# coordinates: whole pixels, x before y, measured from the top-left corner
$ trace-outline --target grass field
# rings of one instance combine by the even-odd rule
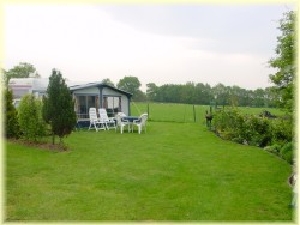
[[[194,111],[195,113],[196,122],[204,123],[205,119],[204,117],[205,113],[205,110],[210,110],[210,105],[193,105],[185,104],[163,103],[149,103],[149,119],[153,121],[159,121],[182,122],[194,122]],[[281,116],[279,115],[284,115],[284,112],[279,109],[269,108],[259,108],[239,107],[238,109],[243,113],[247,114],[258,115],[264,110],[270,111],[272,115]],[[148,103],[131,103],[131,115],[140,115],[145,112],[148,112]],[[214,107],[213,110],[214,112]]]
[[[287,207],[292,198],[292,191],[286,181],[292,170],[286,162],[256,147],[244,146],[221,140],[198,123],[149,122],[146,134],[128,133],[121,134],[113,130],[96,132],[92,131],[73,132],[65,141],[71,150],[66,152],[56,152],[23,146],[10,142],[6,142],[5,161],[5,215],[6,221],[152,221],[213,221],[217,222],[236,221],[266,221],[270,222],[279,221],[291,222],[293,218],[293,210]]]

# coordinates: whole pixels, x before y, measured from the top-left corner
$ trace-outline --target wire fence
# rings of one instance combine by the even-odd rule
[[[172,103],[139,103],[131,102],[131,115],[140,115],[143,113],[148,113],[149,115],[148,117],[149,121],[166,122],[196,122],[205,123],[205,110],[209,110],[210,106],[206,105],[180,104]]]
[[[218,106],[216,109],[215,106],[205,105],[188,104],[170,103],[156,103],[152,102],[146,103],[147,102],[140,103],[131,102],[131,115],[140,115],[144,113],[149,113],[149,118],[148,116],[149,121],[174,122],[192,122],[201,123],[205,124],[205,111],[207,110],[213,114],[217,111],[224,109],[224,106]],[[262,108],[242,107],[238,107],[238,109],[242,114],[251,115],[258,115],[265,110],[269,110],[273,114],[277,116],[284,116],[285,112],[279,109],[273,108]],[[230,106],[225,106],[225,108],[233,108]]]

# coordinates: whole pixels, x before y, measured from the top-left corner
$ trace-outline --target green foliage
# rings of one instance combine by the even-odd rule
[[[241,113],[240,111],[235,108],[233,109],[228,108],[217,112],[214,116],[213,123],[216,133],[222,138],[227,140],[231,140],[241,144],[246,144],[260,147],[271,146],[265,148],[265,150],[273,153],[285,159],[290,163],[293,156],[293,154],[289,152],[282,154],[281,150],[281,146],[288,142],[291,143],[293,140],[293,124],[292,117],[288,117],[273,119],[264,118],[252,115],[249,116]]]
[[[42,102],[34,97],[33,95],[26,95],[24,96],[23,96],[20,102],[18,109],[18,118],[20,129],[22,133],[25,140],[30,141],[36,142],[40,142],[46,134],[46,124],[42,117]]]
[[[61,73],[53,69],[52,75],[49,79],[49,83],[47,91],[48,96],[43,98],[43,117],[45,121],[51,125],[53,136],[53,145],[54,143],[54,135],[58,135],[61,143],[64,137],[71,133],[76,123],[77,119],[76,114],[74,110],[74,104],[71,93],[69,89],[65,83],[65,79],[63,79]]]
[[[107,79],[103,79],[101,82],[104,84],[107,84],[112,86],[115,87],[114,82],[113,84],[113,80],[112,82],[109,78],[105,78]]]
[[[225,86],[222,84],[218,84],[214,86],[206,85],[200,83],[196,84],[189,82],[183,85],[181,84],[165,84],[161,86],[157,86],[153,83],[148,83],[146,92],[147,100],[154,102],[175,103],[196,104],[207,105],[211,105],[212,102],[214,102],[213,106],[228,106],[239,107],[237,106],[246,107],[276,107],[276,102],[279,98],[278,94],[270,90],[274,88],[267,87],[264,89],[251,90],[247,90],[235,85],[231,86]]]
[[[293,117],[290,116],[286,117],[286,116],[283,118],[279,118],[273,121],[272,124],[272,132],[273,138],[272,143],[274,144],[278,144],[282,145],[293,140],[294,134],[294,124]]]
[[[287,160],[288,163],[293,164],[294,155],[293,153],[294,151],[294,147],[293,142],[288,142],[287,144],[283,145],[280,151],[280,154],[283,159]]]
[[[138,92],[141,85],[141,84],[138,78],[137,77],[127,76],[126,76],[122,79],[120,79],[118,84],[117,85],[118,88],[125,91],[129,92],[133,94],[133,101],[136,96],[135,96]]]
[[[40,77],[40,75],[36,72],[36,68],[32,65],[29,63],[25,62],[21,62],[16,66],[15,66],[7,71],[4,71],[5,78],[6,80],[6,84],[12,78],[28,78],[31,73],[35,74],[35,77]]]
[[[281,145],[277,144],[273,145],[264,147],[264,150],[269,152],[278,156],[280,156]]]
[[[289,111],[293,111],[294,105],[294,82],[296,67],[294,60],[295,58],[295,12],[291,11],[284,14],[284,18],[280,20],[280,26],[277,28],[283,33],[277,39],[276,56],[269,61],[271,67],[275,68],[278,70],[275,74],[271,74],[270,77],[271,80],[277,87],[276,91],[280,93],[281,97],[280,106],[288,110]]]
[[[12,91],[6,90],[5,91],[5,114],[5,134],[7,138],[18,138],[19,136],[19,132],[18,115],[17,110],[14,108],[13,103]]]
[[[272,132],[270,120],[266,118],[262,118],[255,116],[251,116],[249,120],[247,121],[250,127],[251,133],[251,138],[248,142],[251,144],[249,145],[255,145],[260,147],[264,147],[270,144],[272,139]]]
[[[291,141],[281,145],[280,144],[276,144],[271,146],[267,146],[263,149],[278,156],[286,160],[289,164],[293,164],[294,162],[294,145],[292,141]]]

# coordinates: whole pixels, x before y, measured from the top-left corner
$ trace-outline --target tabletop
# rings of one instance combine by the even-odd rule
[[[139,116],[125,116],[120,118],[122,119],[120,120],[125,120],[132,123],[134,120],[139,120]]]

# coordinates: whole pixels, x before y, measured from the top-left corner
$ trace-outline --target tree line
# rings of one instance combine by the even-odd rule
[[[137,77],[127,75],[116,84],[115,84],[108,78],[102,79],[102,82],[129,92],[133,94],[132,101],[139,102],[144,102],[148,101],[153,102],[181,103],[192,104],[198,104],[207,105],[211,104],[224,105],[231,105],[245,107],[276,107],[281,99],[281,95],[275,91],[275,87],[259,88],[255,90],[247,90],[236,85],[230,86],[226,86],[220,83],[214,86],[207,84],[188,82],[185,84],[166,84],[158,86],[154,83],[148,83],[146,93],[140,90],[141,83]],[[20,63],[7,71],[4,70],[4,75],[5,83],[7,84],[10,78],[28,78],[31,74],[35,74],[35,77],[40,77],[35,68],[32,64],[25,62],[20,62]]]
[[[146,92],[143,92],[139,89],[141,85],[139,79],[136,77],[130,76],[126,76],[115,86],[126,91],[133,93],[132,100],[136,102],[143,102],[147,101],[154,102],[179,103],[208,105],[212,104],[221,105],[229,105],[245,107],[277,107],[279,102],[282,100],[281,95],[277,92],[275,87],[259,88],[255,90],[247,90],[236,85],[230,86],[226,86],[220,83],[214,86],[207,84],[188,82],[185,84],[166,84],[158,86],[154,83],[148,83]],[[114,85],[109,79],[104,79],[102,82]]]

